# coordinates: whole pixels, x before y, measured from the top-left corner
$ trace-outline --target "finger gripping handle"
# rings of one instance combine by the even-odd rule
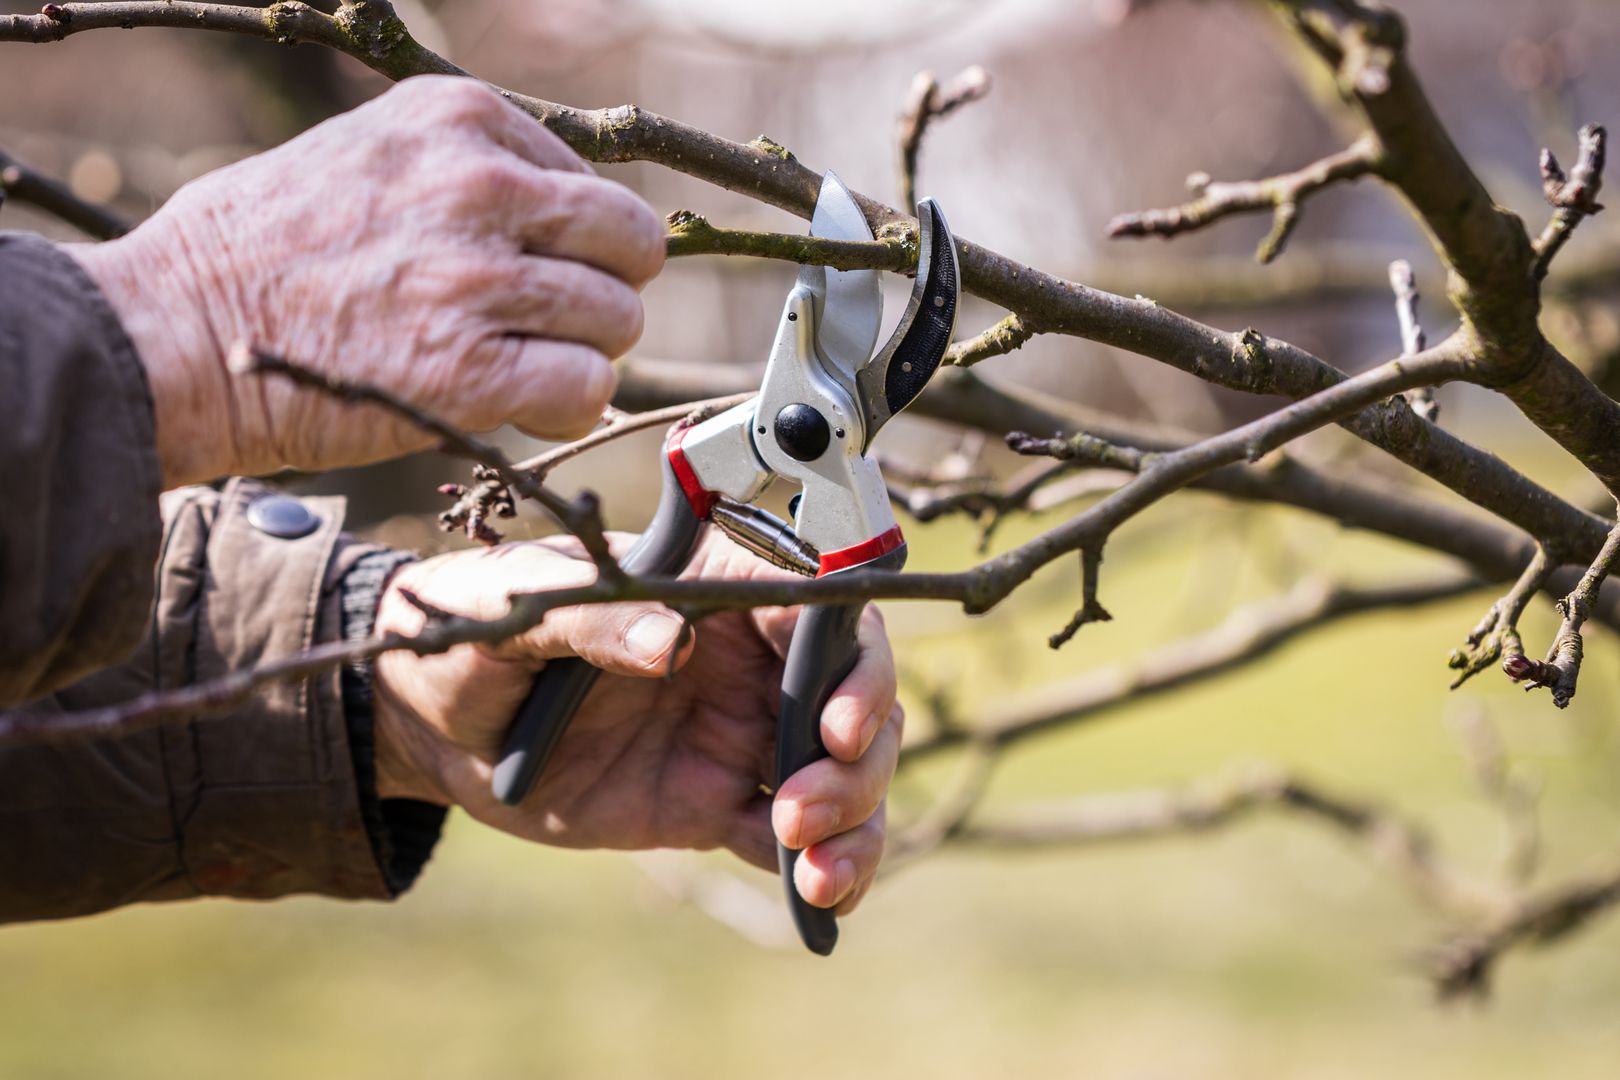
[[[550,661],[541,671],[508,730],[492,777],[492,791],[503,804],[518,805],[531,793],[552,753],[601,671],[578,657]],[[652,521],[620,564],[627,574],[639,576],[676,574],[686,565],[696,544],[701,523],[693,511],[666,456],[663,462],[663,479],[659,505]]]
[[[855,666],[859,650],[856,636],[864,604],[814,605],[803,608],[792,637],[786,659],[777,729],[776,787],[804,767],[828,755],[820,735],[820,719],[831,696]],[[790,911],[802,941],[814,954],[829,955],[838,941],[838,926],[832,910],[812,906],[798,893],[793,874],[800,852],[778,844],[778,862]],[[859,568],[898,570],[904,565],[907,549],[903,545]]]
[[[863,605],[805,606],[794,630],[786,660],[777,729],[776,788],[801,769],[827,755],[820,734],[820,717],[829,697],[854,667],[857,654],[856,631]],[[802,941],[814,954],[829,955],[837,942],[838,927],[832,910],[811,906],[799,893],[794,881],[794,869],[801,852],[778,843],[778,860],[789,908]]]

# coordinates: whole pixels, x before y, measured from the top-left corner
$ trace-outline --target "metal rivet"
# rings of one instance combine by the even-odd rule
[[[320,526],[320,518],[299,500],[289,496],[272,494],[258,497],[247,508],[246,517],[250,525],[264,534],[283,539],[296,539],[309,535]]]
[[[911,362],[903,362],[901,366],[902,371],[908,373],[912,371],[912,366]]]
[[[797,321],[797,314],[793,312],[789,312],[787,316],[788,321]]]
[[[845,428],[836,428],[834,433],[836,438],[843,439],[846,434]]]
[[[936,295],[933,300],[933,305],[936,307],[943,307],[945,303],[945,297],[942,295]]]

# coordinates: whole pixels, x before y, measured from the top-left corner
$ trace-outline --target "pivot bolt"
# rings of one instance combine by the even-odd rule
[[[802,403],[795,403],[785,406],[777,415],[774,422],[775,440],[784,453],[798,461],[809,462],[818,459],[828,447],[831,437],[830,427],[826,419],[812,406]]]

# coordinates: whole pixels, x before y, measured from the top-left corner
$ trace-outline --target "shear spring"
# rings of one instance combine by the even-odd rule
[[[735,542],[777,567],[810,577],[816,576],[820,569],[820,553],[796,534],[789,523],[762,509],[721,497],[712,507],[710,520]]]

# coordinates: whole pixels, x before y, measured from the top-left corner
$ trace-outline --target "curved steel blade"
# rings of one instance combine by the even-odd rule
[[[959,294],[959,273],[954,239],[943,214],[933,199],[924,199],[916,205],[919,224],[919,262],[915,283],[905,311],[884,349],[857,371],[858,397],[864,415],[866,448],[879,429],[920,394],[941,363],[952,336]]]
[[[820,299],[816,342],[832,376],[854,397],[856,393],[855,373],[870,359],[881,323],[882,302],[878,270],[842,270],[807,266],[802,269],[798,280],[812,289]],[[826,172],[812,218],[809,234],[813,236],[835,239],[871,241],[874,237],[855,199],[833,172]]]

